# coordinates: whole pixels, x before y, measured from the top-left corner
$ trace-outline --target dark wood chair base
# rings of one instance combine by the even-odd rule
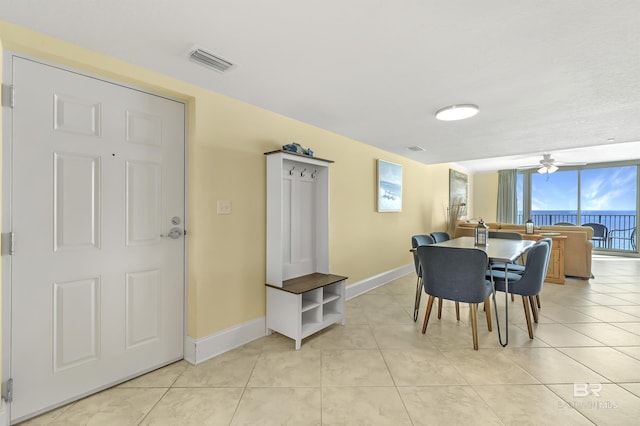
[[[470,311],[470,317],[472,329],[472,337],[474,350],[478,350],[477,316],[477,304],[473,303],[469,303]],[[425,334],[435,299],[435,297],[430,295],[428,299],[426,311],[422,329],[422,334]],[[488,297],[484,302],[484,306],[488,331],[492,331],[491,309],[490,300]],[[459,322],[459,302],[455,302],[456,308],[457,319]],[[439,314],[441,311],[442,299],[438,299]]]

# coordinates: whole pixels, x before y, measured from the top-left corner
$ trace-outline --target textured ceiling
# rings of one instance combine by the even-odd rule
[[[425,163],[458,162],[472,172],[534,164],[544,151],[563,161],[591,162],[603,159],[586,149],[565,152],[573,158],[561,158],[563,150],[608,144],[610,160],[640,158],[638,145],[621,142],[640,142],[640,1],[598,0],[528,1],[328,0],[318,1],[164,0],[109,1],[105,0],[7,0],[0,2],[0,18],[212,90]],[[187,60],[187,53],[193,45],[201,46],[237,64],[233,70],[223,75]],[[481,113],[470,119],[457,122],[438,122],[433,115],[440,107],[460,103],[476,103]],[[409,146],[423,146],[424,152],[408,151]]]

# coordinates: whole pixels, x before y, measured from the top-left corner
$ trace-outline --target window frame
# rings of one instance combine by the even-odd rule
[[[636,222],[636,228],[640,228],[640,160],[630,160],[626,161],[616,162],[595,163],[582,166],[563,166],[559,167],[559,171],[568,171],[577,170],[577,214],[578,222],[581,223],[582,209],[582,171],[592,169],[610,168],[619,167],[636,167]],[[532,191],[532,176],[538,171],[535,169],[518,171],[518,176],[522,176],[522,190],[523,204],[522,215],[518,214],[518,220],[520,224],[524,223],[525,218],[531,217],[531,209],[532,205],[531,201]],[[637,247],[635,252],[593,247],[595,251],[627,255],[636,257],[640,256],[640,247]]]

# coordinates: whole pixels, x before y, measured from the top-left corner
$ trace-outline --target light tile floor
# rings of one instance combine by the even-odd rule
[[[528,339],[521,298],[510,304],[510,343],[505,349],[498,344],[497,331],[487,332],[484,313],[478,312],[480,351],[473,351],[468,311],[465,307],[457,323],[452,302],[445,302],[442,321],[433,313],[426,335],[420,333],[426,300],[424,296],[418,324],[412,321],[415,275],[408,275],[347,302],[347,324],[334,326],[303,341],[301,350],[295,351],[293,341],[275,333],[196,366],[181,361],[23,423],[27,425],[339,425],[524,424],[560,424],[637,425],[640,418],[640,259],[595,257],[593,267],[596,278],[586,281],[568,279],[565,285],[544,284],[539,324],[535,326],[535,340]],[[504,297],[498,296],[499,314],[504,318]]]

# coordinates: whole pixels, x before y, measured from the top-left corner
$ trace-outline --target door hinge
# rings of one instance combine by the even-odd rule
[[[2,106],[8,107],[10,108],[14,108],[15,104],[15,93],[14,86],[12,85],[6,84],[2,84]]]
[[[2,396],[3,400],[7,403],[9,403],[13,402],[13,380],[14,379],[10,378],[2,385]]]
[[[15,251],[14,243],[15,239],[13,232],[1,233],[1,255],[13,255]]]

